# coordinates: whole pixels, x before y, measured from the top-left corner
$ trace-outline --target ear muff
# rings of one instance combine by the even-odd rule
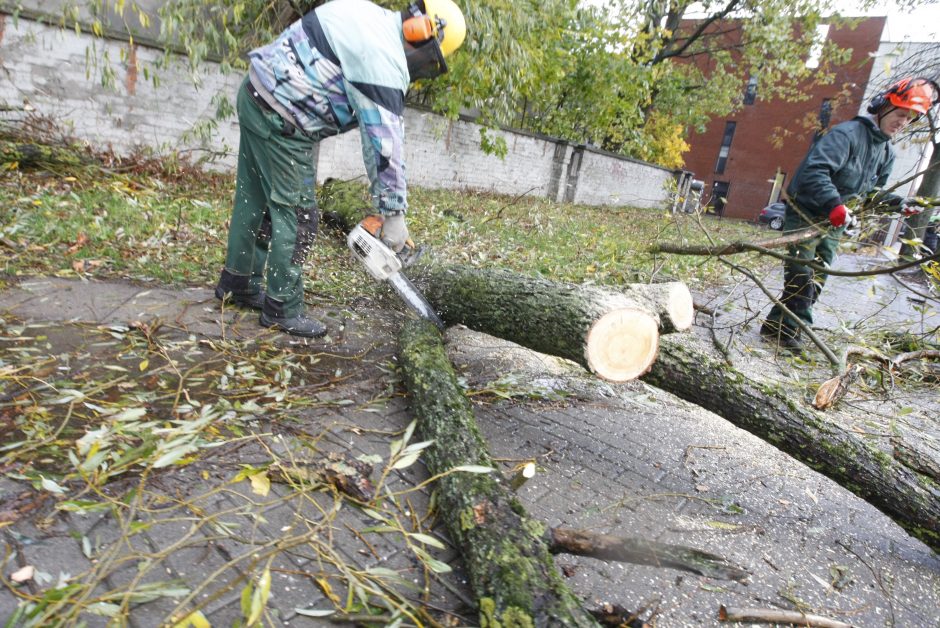
[[[419,15],[406,19],[402,24],[403,34],[406,41],[415,44],[423,42],[434,37],[434,29],[431,19],[425,15]]]
[[[891,87],[872,98],[867,108],[868,113],[877,114],[887,106],[899,107],[913,110],[924,115],[930,107],[940,102],[940,87],[935,81],[921,77],[903,79],[894,83]],[[923,98],[923,87],[926,85],[930,87],[931,93],[929,98]],[[908,101],[909,92],[913,92],[914,98]]]

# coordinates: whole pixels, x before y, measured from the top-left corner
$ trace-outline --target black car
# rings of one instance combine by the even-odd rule
[[[785,209],[785,203],[781,202],[777,202],[769,205],[761,210],[758,219],[759,224],[767,224],[771,229],[778,230],[782,230],[783,226]]]

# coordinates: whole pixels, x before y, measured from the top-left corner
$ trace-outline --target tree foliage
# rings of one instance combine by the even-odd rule
[[[806,67],[816,28],[830,9],[830,0],[606,0],[606,4],[585,4],[575,0],[482,0],[460,3],[467,19],[468,37],[464,47],[450,61],[450,72],[438,80],[416,84],[410,97],[452,118],[469,110],[488,128],[506,125],[596,146],[676,168],[688,146],[682,137],[689,128],[701,129],[712,116],[726,116],[740,105],[749,76],[759,80],[761,98],[801,98],[807,81],[824,82],[832,79],[832,65],[844,61],[846,53],[828,42],[822,47],[819,68]],[[225,68],[243,68],[246,51],[270,41],[279,31],[324,0],[169,0],[158,10],[159,37],[187,54],[193,69],[210,56],[219,59]],[[123,14],[124,0],[97,0],[98,13]],[[377,0],[389,9],[404,8],[405,0]]]

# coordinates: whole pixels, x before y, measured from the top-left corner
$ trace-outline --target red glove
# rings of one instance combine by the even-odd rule
[[[851,215],[848,209],[842,203],[832,209],[829,214],[829,220],[832,226],[837,227],[843,226]]]
[[[912,198],[907,198],[902,202],[901,209],[904,216],[908,217],[922,213],[925,208],[920,204],[924,201],[918,197],[910,197]]]

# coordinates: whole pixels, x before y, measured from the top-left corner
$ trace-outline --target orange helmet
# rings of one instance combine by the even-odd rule
[[[868,107],[869,113],[877,113],[887,106],[911,110],[921,114],[926,114],[929,109],[940,100],[940,87],[932,80],[918,77],[913,79],[909,77],[899,80],[873,98]]]

